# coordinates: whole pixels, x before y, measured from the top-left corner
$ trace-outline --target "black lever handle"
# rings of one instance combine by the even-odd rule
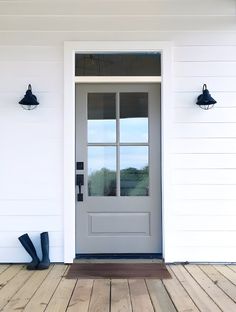
[[[83,195],[81,191],[81,188],[84,184],[84,175],[82,174],[77,174],[76,177],[76,185],[78,185],[79,189],[79,193],[77,195],[77,201],[83,201]]]

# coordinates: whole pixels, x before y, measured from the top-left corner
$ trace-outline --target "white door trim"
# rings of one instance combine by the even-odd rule
[[[161,81],[161,77],[159,76],[112,76],[99,76],[101,77],[95,76],[75,76],[75,83],[122,83],[160,83]]]
[[[169,252],[168,247],[168,243],[171,230],[171,225],[168,216],[171,205],[170,203],[171,197],[170,168],[170,163],[169,159],[170,151],[169,135],[172,116],[172,55],[172,43],[168,42],[132,41],[134,42],[122,41],[82,41],[78,42],[65,42],[64,45],[64,263],[72,263],[75,256],[75,160],[75,84],[76,80],[74,75],[75,67],[75,53],[124,52],[161,52],[162,56],[162,73],[161,96],[161,120],[162,132],[161,136],[162,154],[161,169],[162,167],[162,217],[163,257],[167,262]]]

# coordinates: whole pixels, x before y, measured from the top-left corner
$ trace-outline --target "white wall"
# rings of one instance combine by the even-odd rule
[[[63,261],[63,202],[62,194],[63,182],[63,42],[73,40],[170,40],[174,42],[174,101],[173,108],[174,116],[172,134],[173,148],[170,152],[172,161],[173,206],[168,208],[172,211],[172,240],[169,246],[167,261],[236,261],[236,102],[236,4],[234,0],[202,0],[142,1],[130,0],[122,1],[112,0],[66,1],[13,0],[0,2],[0,140],[1,144],[0,163],[0,262],[28,261],[28,257],[17,241],[19,235],[28,231],[39,248],[39,233],[46,230],[50,232],[51,242],[51,260],[56,261]],[[218,102],[214,109],[206,112],[198,108],[194,103],[203,83],[207,83],[213,96]],[[29,82],[33,85],[33,92],[37,95],[40,105],[36,110],[29,112],[22,109],[17,103],[23,96]]]

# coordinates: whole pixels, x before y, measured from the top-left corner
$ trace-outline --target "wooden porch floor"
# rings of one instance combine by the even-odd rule
[[[26,311],[30,312],[47,311],[53,311],[102,312],[128,312],[132,311],[137,312],[147,312],[160,311],[171,312],[178,311],[182,312],[199,311],[208,311],[216,312],[220,311],[231,312],[236,312],[236,265],[168,265],[168,269],[172,275],[172,279],[163,281],[157,280],[87,280],[65,279],[64,275],[69,266],[63,265],[52,265],[49,270],[43,271],[27,271],[23,265],[0,265],[0,311]]]

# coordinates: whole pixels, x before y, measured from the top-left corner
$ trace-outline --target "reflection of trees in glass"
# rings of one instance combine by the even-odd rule
[[[121,170],[121,196],[148,196],[149,178],[148,166],[143,167],[145,168],[140,169],[132,168],[132,167],[125,169]]]
[[[120,174],[121,176],[121,196],[147,196],[149,192],[149,173],[148,166],[143,167],[145,168],[140,169],[132,168],[132,167],[121,170]],[[98,171],[93,172],[89,175],[88,188],[89,196],[116,196],[116,172],[105,168],[103,168]]]
[[[116,172],[110,170],[106,168],[103,168],[98,171],[95,171],[90,174],[88,178],[88,190],[89,196],[115,196],[116,194]]]

